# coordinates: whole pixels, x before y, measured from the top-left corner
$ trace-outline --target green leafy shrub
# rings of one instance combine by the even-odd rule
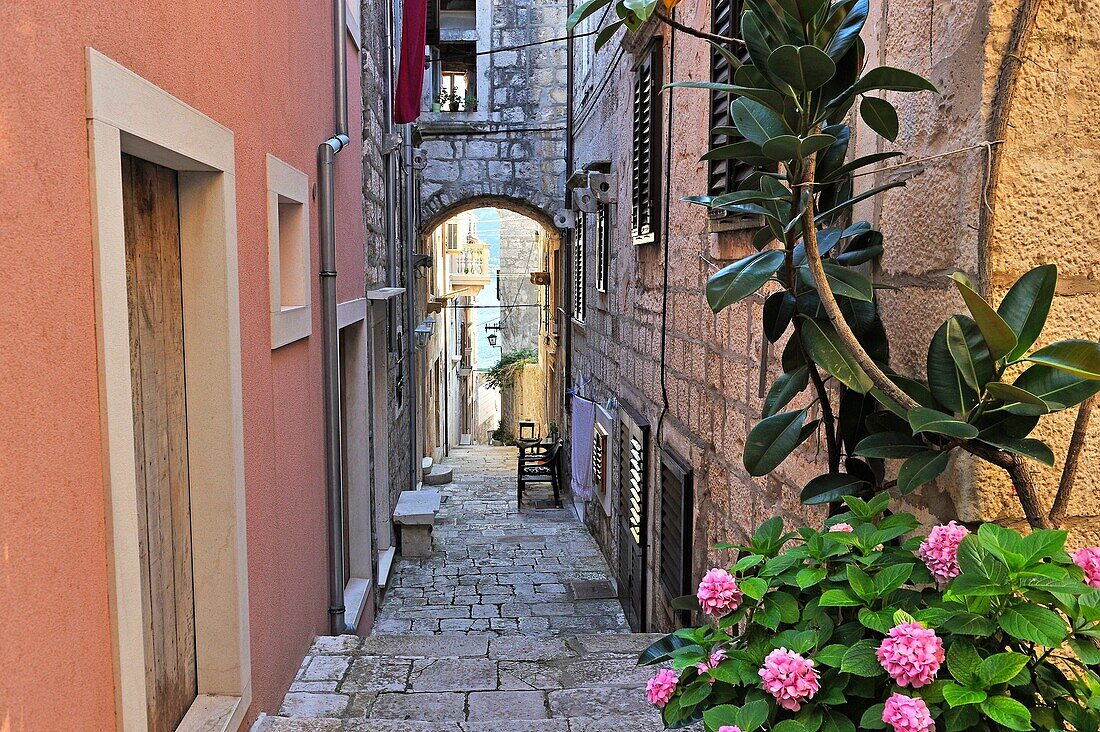
[[[743,732],[847,732],[884,729],[883,707],[893,694],[922,701],[938,730],[1073,730],[1095,732],[1100,724],[1100,591],[1084,583],[1084,573],[1064,551],[1065,531],[1039,530],[1026,536],[991,523],[945,547],[947,559],[957,561],[958,575],[941,589],[920,557],[921,537],[905,539],[919,524],[910,513],[884,515],[889,498],[883,493],[868,501],[847,497],[847,511],[831,518],[823,531],[804,527],[786,534],[778,516],[764,523],[745,546],[718,546],[738,551],[731,567],[740,595],[740,605],[726,614],[714,613],[710,625],[677,630],[642,653],[642,664],[670,663],[679,678],[661,714],[669,728],[704,720],[708,732],[735,726]],[[877,655],[891,629],[913,622],[932,630],[943,651],[928,667],[930,684],[900,686]],[[792,712],[762,689],[761,669],[770,653],[784,648],[812,662],[820,689]],[[678,607],[699,609],[698,597],[677,600]]]
[[[898,112],[881,92],[938,92],[933,84],[915,73],[891,67],[866,68],[862,31],[869,11],[869,0],[745,0],[740,25],[743,38],[710,40],[734,70],[732,82],[688,81],[669,85],[728,94],[733,127],[713,128],[710,138],[732,140],[703,154],[703,160],[732,160],[758,167],[736,190],[719,196],[691,196],[684,200],[736,215],[759,217],[763,224],[751,240],[757,252],[722,267],[709,278],[705,295],[715,313],[770,286],[761,314],[764,336],[782,347],[782,373],[769,388],[760,419],[748,436],[742,462],[751,476],[766,476],[807,440],[824,438],[828,469],[805,485],[801,495],[805,503],[834,503],[845,494],[868,497],[889,488],[908,494],[942,474],[953,451],[964,450],[1007,471],[1031,526],[1052,529],[1059,517],[1041,506],[1034,472],[1055,464],[1053,449],[1031,435],[1043,415],[1073,407],[1100,391],[1100,342],[1068,339],[1036,349],[1056,290],[1057,267],[1039,266],[1019,279],[995,308],[961,272],[951,275],[968,312],[948,317],[928,345],[925,378],[901,376],[889,368],[890,345],[878,308],[877,288],[864,266],[880,257],[888,243],[869,221],[852,221],[853,206],[906,183],[895,179],[856,194],[853,178],[902,152],[880,152],[849,160],[850,120],[857,113],[871,130],[892,143],[899,134]],[[666,12],[677,3],[658,0],[587,0],[570,16],[570,28],[611,2],[619,22],[634,31],[653,16],[670,23]],[[895,480],[886,460],[901,460]],[[600,33],[596,43],[607,42],[614,34]]]

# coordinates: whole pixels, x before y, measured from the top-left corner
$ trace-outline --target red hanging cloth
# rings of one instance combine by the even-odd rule
[[[402,33],[398,79],[395,95],[394,112],[394,123],[403,124],[414,122],[420,115],[420,105],[425,73],[424,67],[427,7],[427,0],[407,0],[403,5]]]

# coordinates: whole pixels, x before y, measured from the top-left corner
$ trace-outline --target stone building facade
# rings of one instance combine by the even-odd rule
[[[501,303],[500,334],[503,354],[526,348],[537,352],[540,329],[539,291],[540,287],[532,283],[529,273],[541,270],[543,262],[542,241],[542,226],[537,222],[523,215],[507,210],[500,210],[500,266],[497,282],[497,299]]]
[[[440,0],[439,42],[429,48],[433,60],[427,71],[421,118],[418,127],[428,159],[421,191],[421,210],[426,232],[452,213],[482,205],[497,205],[526,212],[539,212],[546,221],[562,206],[565,168],[566,66],[566,41],[546,42],[565,36],[566,0],[482,0],[464,5]],[[441,88],[459,82],[478,97],[476,109],[449,110],[431,111]],[[468,9],[448,10],[448,6]]]
[[[656,95],[658,211],[654,241],[637,243],[632,236],[633,102],[639,67],[651,59],[660,84],[674,80],[708,80],[712,57],[707,43],[652,21],[627,37],[622,31],[596,55],[583,37],[574,58],[574,169],[609,159],[619,201],[581,219],[583,303],[571,322],[571,383],[588,382],[581,394],[602,406],[597,419],[609,425],[602,461],[607,497],[587,503],[586,517],[625,593],[640,592],[645,607],[638,626],[652,631],[678,623],[663,581],[662,492],[672,465],[686,470],[688,489],[671,499],[688,518],[690,542],[676,548],[686,562],[685,590],[709,567],[726,560],[711,548],[718,541],[741,542],[761,521],[778,514],[799,522],[822,517],[799,502],[804,481],[822,471],[817,445],[811,440],[766,478],[750,478],[741,462],[747,434],[760,417],[764,394],[779,370],[777,347],[765,348],[761,324],[763,298],[758,295],[713,315],[704,297],[706,279],[718,268],[753,252],[749,230],[736,221],[709,219],[706,210],[680,201],[683,196],[706,193],[709,170],[699,158],[708,147],[710,92],[678,88]],[[1007,0],[947,7],[920,0],[903,8],[873,3],[866,31],[868,65],[896,65],[927,75],[945,94],[886,95],[898,107],[902,132],[896,145],[909,159],[951,153],[906,172],[920,172],[909,184],[855,210],[854,217],[873,221],[887,239],[886,255],[872,271],[876,282],[896,289],[883,291],[880,303],[892,346],[892,366],[903,373],[923,372],[928,339],[944,319],[964,306],[945,274],[960,268],[996,298],[1028,267],[1057,260],[1062,278],[1044,339],[1097,336],[1098,260],[1086,237],[1098,215],[1088,195],[1053,196],[1065,210],[1054,211],[1051,190],[1076,191],[1075,172],[1094,168],[1097,154],[1087,114],[1100,106],[1095,85],[1083,70],[1097,61],[1097,25],[1080,19],[1097,16],[1095,1],[1050,3],[1039,12],[1025,65],[1001,153],[1004,160],[998,186],[986,192],[994,211],[988,239],[977,235],[984,180],[987,126],[997,76],[1016,6]],[[942,479],[917,493],[913,505],[927,522],[945,518],[1019,520],[1018,504],[1002,474],[962,457]],[[1097,444],[1095,424],[1085,454],[1070,525],[1084,540],[1095,542]],[[623,589],[632,550],[621,500],[632,468],[642,477],[641,587]],[[1048,438],[1062,464],[1073,411],[1047,419],[1038,436]],[[678,4],[677,20],[692,28],[711,30],[712,2]],[[860,124],[854,124],[853,156],[888,147]],[[641,446],[637,463],[615,433],[625,423]],[[608,235],[606,262],[600,262],[599,218]],[[1046,500],[1051,500],[1058,471],[1045,471]],[[862,189],[886,181],[867,176],[859,180]],[[599,276],[605,263],[610,272],[601,290]],[[579,31],[596,29],[595,15]]]

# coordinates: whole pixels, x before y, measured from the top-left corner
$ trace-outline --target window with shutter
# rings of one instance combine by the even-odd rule
[[[607,206],[601,206],[597,214],[596,221],[596,245],[597,249],[596,266],[596,281],[595,286],[598,291],[606,293],[608,289],[610,250],[610,228],[608,220],[608,210]]]
[[[596,493],[601,499],[606,495],[607,485],[607,458],[608,436],[603,427],[597,424],[593,433],[592,456],[592,469],[593,483]]]
[[[579,217],[578,225],[574,231],[573,254],[573,300],[572,317],[579,322],[584,322],[585,318],[586,295],[585,286],[586,278],[585,274],[587,227],[587,215],[582,213]]]
[[[658,36],[651,44],[636,67],[633,114],[633,149],[632,232],[635,245],[655,242],[659,225],[660,205],[661,98],[658,93],[662,82],[662,41]]]
[[[631,628],[636,631],[644,631],[645,614],[644,610],[646,557],[645,552],[648,517],[648,488],[647,484],[648,466],[649,422],[624,403],[620,403],[619,442],[619,570],[618,575],[620,600]]]
[[[749,177],[755,169],[753,166],[733,160],[711,160],[709,164],[708,191],[710,195],[715,196],[736,190],[739,183]],[[712,29],[715,34],[727,37],[741,38],[740,19],[743,8],[743,0],[712,0]],[[733,127],[729,106],[735,97],[727,92],[711,92],[710,128]],[[733,70],[728,60],[719,51],[711,49],[711,80],[718,83],[733,84]],[[716,134],[712,132],[710,142],[712,148],[734,143],[745,139],[736,135]],[[741,48],[734,52],[743,61],[748,61],[748,52]]]
[[[692,522],[693,514],[693,499],[692,470],[682,459],[665,447],[661,452],[660,529],[660,558],[659,579],[666,598],[670,601],[691,592]]]

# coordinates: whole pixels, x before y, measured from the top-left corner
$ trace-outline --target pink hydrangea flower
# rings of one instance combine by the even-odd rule
[[[711,653],[708,660],[698,663],[696,667],[699,674],[703,675],[707,674],[718,666],[723,661],[727,658],[725,651],[720,648],[716,648]],[[717,679],[711,678],[710,683],[714,683]]]
[[[916,622],[901,623],[891,629],[877,650],[877,658],[885,670],[900,686],[918,688],[931,683],[945,658],[942,640],[933,631]]]
[[[806,658],[785,648],[780,648],[769,653],[759,673],[763,683],[764,690],[777,699],[779,705],[791,711],[799,711],[801,702],[812,698],[820,688],[819,677],[813,666],[813,661]]]
[[[1083,570],[1085,574],[1085,582],[1091,587],[1096,588],[1100,587],[1100,547],[1086,547],[1076,550],[1072,556],[1073,562]]]
[[[918,554],[936,580],[941,584],[946,583],[960,574],[960,569],[957,558],[958,547],[963,538],[970,533],[968,529],[951,520],[948,524],[934,527],[925,541],[921,543]]]
[[[723,725],[718,728],[717,732],[743,732],[738,726],[732,725]]]
[[[895,692],[885,703],[882,719],[885,723],[893,727],[894,732],[928,732],[934,729],[935,725],[924,699],[909,697]]]
[[[678,675],[674,671],[667,669],[660,669],[656,675],[647,682],[647,700],[659,708],[666,706],[675,692],[679,679]]]
[[[717,617],[721,617],[735,610],[741,605],[743,594],[732,575],[726,570],[718,568],[712,568],[705,575],[699,585],[697,597],[704,613]]]
[[[833,524],[829,529],[830,532],[838,532],[851,533],[855,530],[851,524],[843,522],[838,522],[840,523]]]

